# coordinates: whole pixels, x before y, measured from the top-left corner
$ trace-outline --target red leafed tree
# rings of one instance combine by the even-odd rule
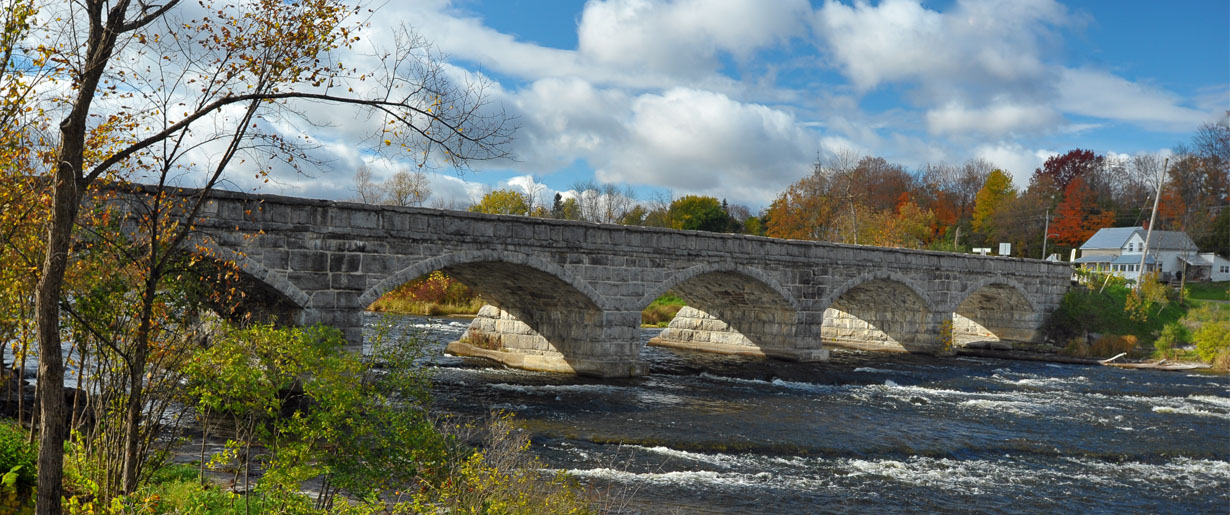
[[[1111,226],[1114,221],[1115,214],[1113,211],[1099,210],[1095,204],[1095,194],[1082,177],[1077,176],[1070,181],[1064,191],[1064,197],[1057,209],[1055,221],[1051,228],[1057,235],[1055,239],[1060,244],[1073,247],[1078,246],[1087,240],[1099,229]]]
[[[1095,170],[1102,165],[1104,158],[1090,150],[1074,149],[1064,154],[1048,158],[1043,167],[1035,170],[1034,178],[1041,176],[1050,178],[1055,186],[1056,190],[1066,192],[1068,186],[1075,179]]]

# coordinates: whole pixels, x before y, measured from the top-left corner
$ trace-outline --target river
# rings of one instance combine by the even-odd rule
[[[650,513],[860,513],[962,511],[1013,513],[1230,513],[1230,383],[1226,375],[1154,371],[990,359],[951,358],[834,350],[831,362],[807,364],[645,347],[640,357],[650,364],[650,376],[635,379],[603,380],[503,368],[484,361],[442,355],[431,358],[435,407],[438,411],[480,417],[492,410],[510,411],[533,436],[531,449],[550,467],[566,470],[585,485],[614,494],[626,512]],[[396,319],[398,329],[417,333],[434,349],[461,335],[468,321],[407,317]],[[641,333],[645,342],[659,331],[648,328]]]

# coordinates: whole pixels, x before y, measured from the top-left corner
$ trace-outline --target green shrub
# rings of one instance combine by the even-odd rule
[[[1043,329],[1048,338],[1061,342],[1084,336],[1088,333],[1100,333],[1133,335],[1145,343],[1151,343],[1166,325],[1173,323],[1182,317],[1185,309],[1180,303],[1165,301],[1164,296],[1159,297],[1156,291],[1149,291],[1146,296],[1134,295],[1127,283],[1119,278],[1092,274],[1087,278],[1086,287],[1073,287],[1064,296],[1058,309],[1047,319]]]
[[[1174,347],[1191,342],[1192,338],[1191,332],[1181,323],[1176,322],[1164,326],[1161,333],[1158,338],[1154,343],[1154,347],[1163,358],[1169,358],[1174,356]]]
[[[655,305],[651,304],[649,307],[642,311],[642,325],[657,327],[665,327],[675,316],[683,306],[675,305]]]
[[[666,327],[675,316],[681,308],[686,307],[686,301],[677,295],[673,291],[669,291],[656,299],[642,311],[642,325],[654,327]]]
[[[18,487],[32,486],[36,483],[37,477],[36,468],[37,450],[34,446],[27,444],[24,430],[17,423],[5,422],[0,424],[0,475],[12,471],[14,467],[20,467],[17,471],[17,477]]]
[[[1212,363],[1218,359],[1220,355],[1230,354],[1230,322],[1223,320],[1209,321],[1193,334],[1196,345],[1197,353],[1203,361]]]

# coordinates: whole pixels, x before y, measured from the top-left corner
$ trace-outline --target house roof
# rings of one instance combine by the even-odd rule
[[[1082,256],[1076,259],[1073,263],[1110,263],[1115,256],[1109,255],[1093,255],[1091,256]]]
[[[1201,267],[1206,266],[1212,266],[1214,262],[1210,259],[1206,259],[1204,256],[1198,255],[1194,256],[1189,256],[1185,257],[1181,256],[1178,259],[1182,260],[1188,263],[1189,265]]]
[[[1136,253],[1134,254],[1124,254],[1114,257],[1111,263],[1114,264],[1141,264],[1141,253]],[[1147,264],[1155,264],[1156,262],[1153,256],[1147,256],[1145,262]]]
[[[1103,255],[1083,256],[1075,260],[1074,263],[1099,263],[1122,264],[1140,264],[1140,256],[1139,252],[1134,254],[1112,255]],[[1157,264],[1153,256],[1146,257],[1146,264]]]
[[[1138,227],[1101,228],[1079,248],[1083,250],[1098,249],[1121,249],[1133,234],[1138,234],[1142,240],[1146,238],[1146,230]],[[1151,250],[1169,249],[1176,250],[1187,250],[1196,251],[1197,247],[1187,234],[1181,231],[1166,231],[1154,230],[1149,238],[1149,246]]]

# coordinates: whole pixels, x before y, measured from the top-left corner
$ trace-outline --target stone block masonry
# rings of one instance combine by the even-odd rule
[[[690,305],[654,343],[717,352],[745,353],[805,361],[827,359],[824,343],[849,343],[931,353],[949,352],[941,332],[949,327],[958,346],[1010,341],[1016,346],[1036,344],[1043,319],[1056,308],[1069,283],[1070,269],[1065,263],[775,239],[747,236],[361,204],[215,191],[198,222],[198,243],[235,262],[245,274],[295,308],[298,323],[325,322],[340,327],[354,344],[361,343],[361,312],[380,296],[407,281],[439,269],[471,286],[494,306],[474,321],[470,331],[500,345],[493,349],[462,342],[449,347],[451,352],[486,356],[517,367],[610,377],[645,374],[648,368],[638,359],[640,311],[667,290],[678,292]]]

